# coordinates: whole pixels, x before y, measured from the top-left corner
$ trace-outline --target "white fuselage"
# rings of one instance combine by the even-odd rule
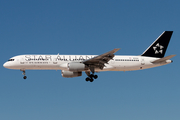
[[[82,76],[82,72],[85,72],[87,76],[86,81],[88,81],[93,82],[95,78],[97,80],[98,76],[94,74],[95,72],[108,71],[127,71],[140,70],[144,69],[151,68],[168,64],[172,62],[170,59],[176,55],[171,55],[164,57],[166,50],[173,32],[174,31],[164,31],[143,53],[139,56],[125,56],[115,55],[115,53],[121,48],[116,48],[108,52],[104,53],[100,55],[46,55],[21,55],[13,57],[6,62],[3,66],[6,68],[13,69],[20,69],[23,73],[24,77],[22,78],[26,79],[27,77],[25,73],[25,70],[62,70],[61,73],[62,76],[68,78],[77,77]]]
[[[21,55],[13,57],[3,65],[5,67],[11,69],[30,70],[68,70],[68,63],[75,62],[80,62],[85,60],[90,59],[96,56],[97,55],[61,55],[57,54],[59,55]],[[164,65],[172,62],[171,60],[161,63],[156,64],[152,63],[154,61],[160,59],[158,58],[151,57],[137,56],[122,56],[116,55],[113,59],[108,62],[102,70],[97,68],[95,70],[96,72],[105,71],[126,71],[139,70],[144,69],[151,68]]]

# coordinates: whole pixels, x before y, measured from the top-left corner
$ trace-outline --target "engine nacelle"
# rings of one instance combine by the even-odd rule
[[[82,71],[86,69],[86,65],[82,63],[78,63],[72,62],[73,63],[68,63],[68,67],[69,71]]]
[[[82,76],[82,72],[78,72],[66,71],[62,70],[61,75],[64,77],[69,78]]]

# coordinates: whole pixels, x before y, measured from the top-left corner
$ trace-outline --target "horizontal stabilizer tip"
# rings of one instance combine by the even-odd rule
[[[154,64],[159,63],[165,62],[175,56],[177,55],[169,55],[169,56],[161,58],[152,62],[152,63],[156,63]],[[171,62],[172,62],[172,61],[171,60]]]

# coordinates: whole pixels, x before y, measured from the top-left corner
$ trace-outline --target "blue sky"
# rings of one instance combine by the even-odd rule
[[[5,120],[60,120],[58,119],[67,120],[102,120],[121,120],[170,120],[180,120],[180,82],[179,71],[180,65],[178,61],[180,59],[179,54],[180,17],[179,12],[180,12],[179,1],[175,0],[153,0],[149,1],[139,0],[134,1],[132,0],[123,1],[113,0],[109,1],[105,0],[65,0],[58,1],[54,0],[49,1],[45,0],[24,1],[22,0],[8,0],[4,1],[0,1],[0,46],[1,50],[0,54],[1,58],[0,61],[1,65],[0,69],[1,73],[0,78],[0,119]],[[177,56],[173,58],[174,63],[164,66],[140,71],[122,72],[104,72],[98,73],[99,78],[92,83],[85,81],[86,75],[79,77],[70,79],[61,77],[61,71],[25,71],[28,77],[27,81],[22,79],[22,71],[5,69],[2,65],[11,57],[22,54],[97,54],[101,54],[116,48],[122,48],[115,54],[122,55],[139,55],[165,30],[175,31],[174,32],[167,51],[166,55],[176,54]]]

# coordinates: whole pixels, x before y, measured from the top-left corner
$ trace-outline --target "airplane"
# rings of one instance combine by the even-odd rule
[[[96,72],[107,71],[128,71],[141,70],[151,68],[168,64],[173,62],[171,58],[175,56],[176,55],[170,55],[166,57],[164,57],[166,51],[173,32],[174,31],[165,31],[144,51],[141,55],[135,56],[114,55],[121,48],[117,48],[103,54],[99,55],[58,55],[60,54],[54,55],[19,55],[11,58],[6,62],[2,65],[6,68],[11,69],[18,69],[22,71],[24,76],[23,77],[25,80],[27,77],[25,71],[26,70],[61,70],[61,73],[62,77],[69,78],[77,77],[82,76],[82,72],[85,72],[87,76],[86,81],[88,81],[92,82],[99,77],[95,74]]]

